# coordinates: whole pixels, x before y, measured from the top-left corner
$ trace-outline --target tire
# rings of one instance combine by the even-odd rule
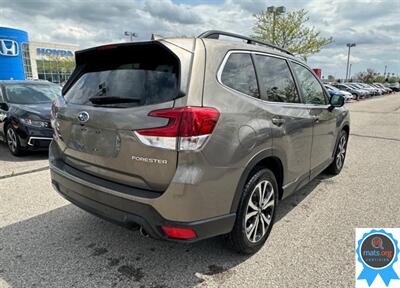
[[[242,254],[252,254],[258,251],[264,244],[268,237],[274,223],[277,200],[279,193],[277,182],[274,174],[269,169],[259,168],[249,178],[244,188],[237,212],[237,215],[234,227],[228,237],[231,247],[238,252]],[[264,201],[262,205],[259,200],[264,193]],[[249,217],[246,222],[246,216]],[[262,206],[266,208],[261,209]]]
[[[9,124],[6,129],[6,141],[9,151],[15,156],[21,156],[22,154],[22,152],[19,139],[16,131],[12,126],[13,125]]]
[[[327,174],[337,175],[340,173],[344,165],[346,155],[347,151],[348,135],[346,131],[342,130],[340,133],[337,147],[336,148],[334,160],[326,170]]]

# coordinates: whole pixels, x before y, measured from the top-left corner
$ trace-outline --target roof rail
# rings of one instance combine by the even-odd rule
[[[238,34],[223,31],[215,30],[211,30],[203,32],[196,38],[200,38],[219,39],[220,35],[244,40],[248,41],[247,42],[247,44],[256,44],[269,47],[270,48],[275,49],[290,55],[294,56],[292,53],[285,49],[275,45],[271,43],[258,40]]]

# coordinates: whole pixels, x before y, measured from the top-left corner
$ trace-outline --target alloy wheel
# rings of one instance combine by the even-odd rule
[[[274,212],[275,198],[273,184],[265,179],[257,184],[253,190],[249,200],[245,218],[245,226],[247,239],[251,242],[256,243],[262,239],[267,232],[268,228],[271,223],[272,217]]]
[[[338,150],[336,158],[336,164],[338,169],[341,169],[344,163],[346,152],[346,141],[347,143],[346,135],[343,135],[340,139],[339,141]]]
[[[11,128],[10,127],[7,131],[7,143],[9,147],[9,149],[13,152],[15,152],[17,149],[18,142],[17,141],[17,137],[13,129]]]

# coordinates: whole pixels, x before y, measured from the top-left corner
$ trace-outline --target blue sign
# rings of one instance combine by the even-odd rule
[[[55,49],[45,48],[37,48],[37,54],[40,55],[54,56],[69,57],[74,57],[74,53],[72,51],[68,50]]]
[[[17,80],[24,80],[25,78],[23,61],[22,44],[28,44],[28,36],[27,32],[21,30],[10,28],[0,27],[0,80],[8,80],[12,79]]]

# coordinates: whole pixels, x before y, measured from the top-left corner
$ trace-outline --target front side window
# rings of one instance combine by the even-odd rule
[[[253,63],[250,54],[240,53],[232,53],[229,57],[223,69],[221,76],[221,82],[225,85],[231,88],[240,92],[254,97],[259,99],[259,91],[255,72]]]
[[[327,103],[327,98],[326,98],[322,87],[319,82],[316,78],[309,70],[302,66],[296,63],[292,63],[293,68],[299,81],[299,85],[303,95],[303,99],[305,104],[326,105]]]
[[[261,97],[265,100],[275,102],[298,103],[299,99],[296,87],[288,65],[286,60],[278,58],[260,55],[255,55],[254,57],[257,70],[259,77],[261,89],[263,89],[265,93],[261,93]]]
[[[9,103],[19,104],[23,104],[27,105],[32,104],[51,103],[52,101],[57,99],[61,94],[61,89],[58,85],[40,84],[7,84],[5,87],[5,95]]]

